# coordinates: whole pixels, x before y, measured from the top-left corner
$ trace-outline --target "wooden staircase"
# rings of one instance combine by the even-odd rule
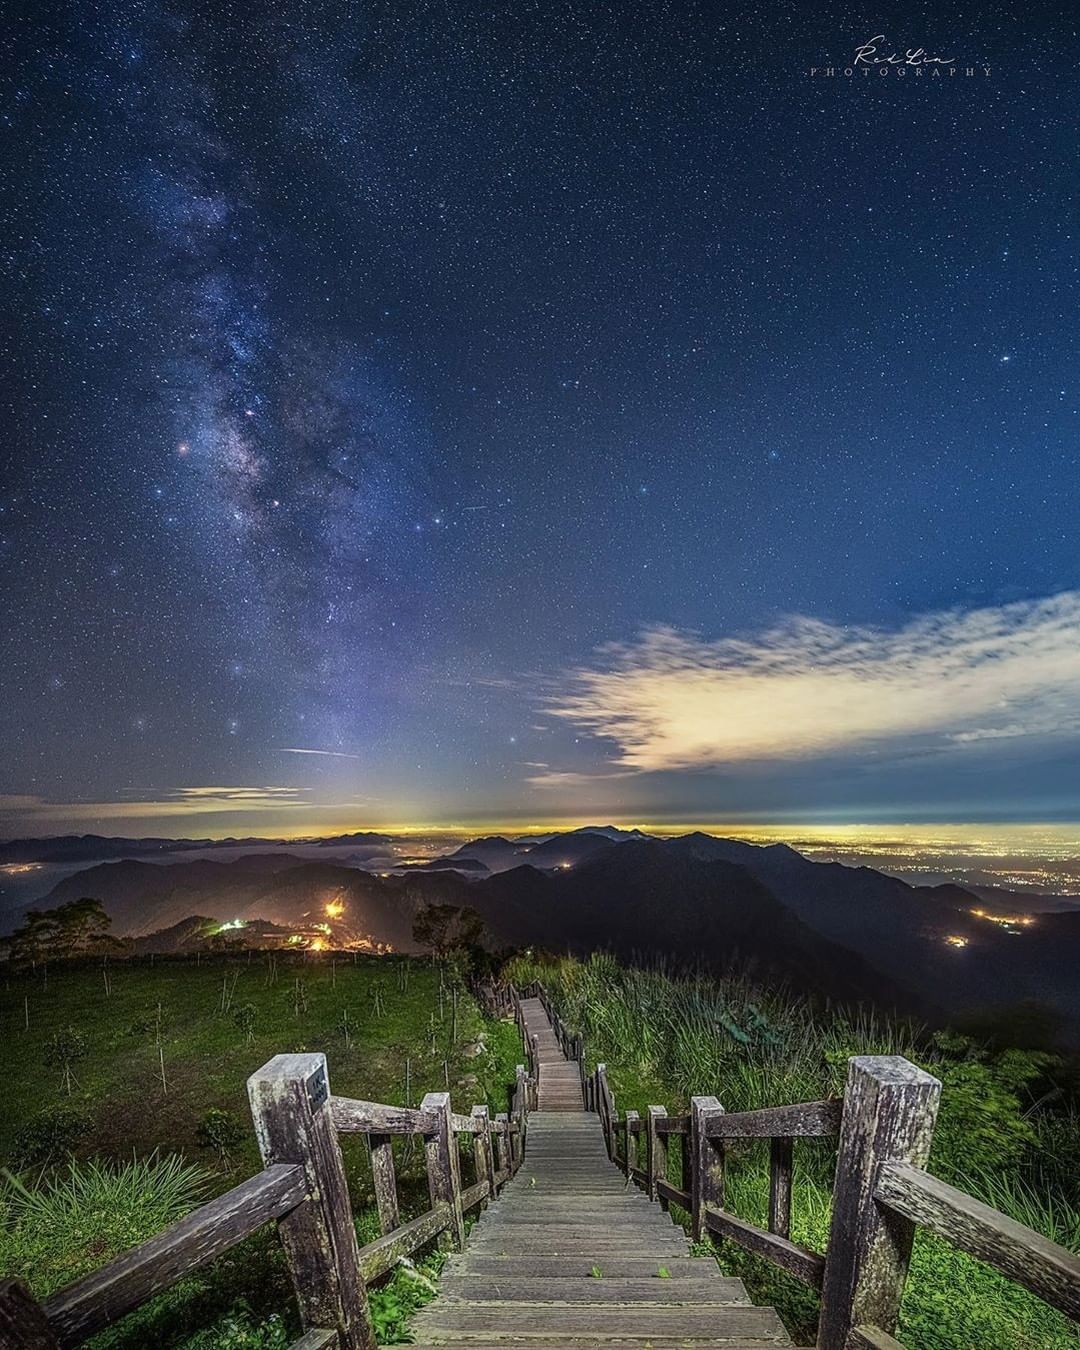
[[[759,1350],[792,1345],[774,1309],[752,1306],[741,1281],[723,1277],[713,1259],[691,1257],[685,1233],[622,1176],[609,1159],[598,1115],[584,1111],[579,1065],[566,1061],[539,998],[521,1000],[525,1028],[539,1066],[536,1110],[529,1117],[523,1166],[473,1228],[464,1252],[451,1258],[440,1283],[440,1295],[413,1319],[412,1330],[417,1344],[466,1346],[479,1350],[516,1341],[540,1342],[545,1347],[582,1347],[617,1342],[622,1350],[687,1343],[736,1350]]]
[[[513,985],[477,986],[491,1015],[516,1017],[530,1063],[519,1065],[508,1112],[493,1116],[483,1103],[466,1115],[452,1111],[449,1092],[428,1093],[417,1108],[332,1095],[323,1053],[278,1054],[252,1076],[247,1087],[265,1168],[41,1303],[19,1279],[0,1279],[0,1350],[71,1350],[269,1224],[277,1223],[305,1329],[291,1350],[378,1350],[367,1288],[437,1238],[454,1249],[437,1298],[414,1320],[419,1347],[491,1350],[518,1341],[536,1350],[757,1349],[792,1345],[774,1310],[751,1306],[740,1281],[723,1278],[713,1260],[692,1258],[685,1235],[646,1196],[689,1214],[696,1237],[719,1236],[763,1257],[822,1294],[816,1350],[904,1350],[895,1330],[915,1228],[926,1228],[1080,1321],[1080,1257],[925,1171],[942,1084],[900,1056],[853,1056],[843,1098],[728,1113],[713,1096],[693,1096],[685,1114],[671,1115],[661,1105],[619,1113],[602,1063],[586,1076],[583,1037],[567,1029],[541,983],[523,999]],[[827,1249],[821,1254],[791,1240],[792,1146],[797,1140],[837,1137],[833,1214]],[[769,1229],[758,1227],[724,1209],[725,1148],[730,1140],[770,1140]],[[340,1135],[361,1133],[369,1139],[380,1236],[358,1246]],[[422,1139],[431,1205],[424,1213],[401,1219],[392,1144],[398,1136]],[[471,1152],[476,1181],[462,1186],[462,1148]],[[681,1164],[680,1185],[671,1181],[669,1148],[674,1141]],[[466,1245],[464,1215],[486,1206]]]

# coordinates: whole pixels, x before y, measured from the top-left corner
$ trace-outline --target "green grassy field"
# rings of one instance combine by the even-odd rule
[[[0,1123],[0,1157],[33,1190],[64,1169],[63,1146],[44,1158],[39,1123],[69,1106],[80,1121],[74,1156],[114,1161],[178,1154],[206,1170],[203,1195],[226,1189],[260,1167],[244,1087],[249,1074],[277,1052],[324,1051],[335,1094],[416,1106],[426,1091],[449,1089],[456,1110],[487,1102],[493,1111],[505,1110],[521,1048],[514,1024],[488,1020],[449,969],[409,958],[255,953],[195,959],[57,963],[44,972],[6,972],[0,994],[0,1071],[5,1087]],[[277,1345],[274,1325],[255,1333],[249,1328],[273,1312],[281,1313],[280,1342],[296,1326],[288,1280],[272,1233],[254,1239],[97,1343],[120,1346],[185,1344],[199,1326],[218,1321],[217,1329],[191,1346]],[[151,1204],[132,1204],[131,1213],[107,1199],[100,1220],[51,1243],[17,1239],[11,1217],[0,1232],[0,1267],[26,1277],[41,1296],[101,1264],[117,1251],[160,1227],[160,1212]],[[361,1242],[376,1234],[368,1157],[362,1137],[348,1137],[342,1143]],[[422,1149],[404,1142],[398,1160],[403,1218],[428,1208]],[[378,1307],[385,1339],[394,1339],[411,1296],[393,1284]],[[70,1096],[50,1044],[72,1027],[85,1051],[71,1062]],[[229,1144],[224,1156],[205,1141],[205,1122],[214,1111],[226,1113]]]

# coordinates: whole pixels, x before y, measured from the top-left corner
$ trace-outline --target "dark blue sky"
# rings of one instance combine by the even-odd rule
[[[241,827],[569,816],[1075,818],[1080,805],[1080,641],[1077,127],[1079,44],[1073,23],[1008,6],[887,6],[869,19],[845,7],[565,4],[148,3],[16,8],[3,87],[4,287],[17,319],[3,345],[3,827],[10,832],[126,821],[215,834]],[[859,45],[881,33],[876,55],[915,49],[954,61],[844,75]]]

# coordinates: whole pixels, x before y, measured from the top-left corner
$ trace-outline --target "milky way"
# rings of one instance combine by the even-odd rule
[[[1003,6],[915,7],[889,23],[888,43],[957,53],[958,74],[940,80],[842,76],[865,32],[840,6],[728,13],[687,2],[644,13],[624,6],[304,3],[130,2],[17,15],[4,68],[4,278],[17,323],[5,346],[2,514],[5,794],[32,802],[154,801],[194,787],[264,785],[387,820],[552,815],[551,784],[567,808],[651,815],[804,811],[809,796],[845,811],[865,800],[866,765],[699,771],[635,779],[606,717],[553,718],[581,670],[609,670],[596,649],[669,629],[688,650],[765,636],[791,620],[895,633],[931,614],[976,612],[1076,590],[1078,508],[1076,35]],[[1017,767],[1004,744],[971,767],[900,753],[877,807],[1061,813],[1076,779],[1066,751]]]

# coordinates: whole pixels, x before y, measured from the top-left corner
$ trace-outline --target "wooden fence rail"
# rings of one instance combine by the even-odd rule
[[[20,1280],[0,1281],[0,1350],[56,1350],[77,1345],[239,1243],[267,1223],[276,1221],[298,1301],[304,1333],[292,1350],[374,1350],[376,1343],[368,1305],[367,1285],[391,1272],[400,1260],[435,1240],[460,1250],[464,1240],[464,1214],[495,1197],[521,1164],[529,1112],[535,1100],[535,1076],[519,1065],[508,1113],[490,1114],[487,1105],[474,1106],[468,1115],[453,1112],[447,1092],[429,1093],[417,1109],[332,1096],[324,1054],[277,1055],[248,1079],[249,1100],[265,1169],[88,1276],[39,1303]],[[368,1136],[381,1236],[361,1247],[357,1242],[339,1137],[344,1132]],[[417,1136],[423,1141],[431,1207],[417,1218],[401,1223],[392,1143],[394,1136]],[[522,1020],[516,990],[484,999],[490,1011]],[[465,1137],[472,1155],[477,1180],[469,1187],[461,1185],[461,1139]]]
[[[599,1114],[611,1160],[665,1208],[675,1205],[687,1214],[694,1237],[725,1237],[782,1268],[822,1293],[817,1350],[905,1350],[894,1335],[916,1227],[923,1227],[994,1267],[1072,1318],[1080,1319],[1080,1257],[926,1172],[942,1084],[900,1056],[851,1058],[843,1098],[728,1113],[714,1097],[692,1097],[689,1113],[671,1116],[663,1106],[649,1106],[644,1117],[628,1110],[620,1117],[604,1063],[586,1073],[583,1038],[564,1024],[545,988],[537,981],[523,992],[542,1001],[565,1053],[581,1063],[586,1108]],[[830,1236],[824,1254],[791,1241],[792,1167],[795,1140],[833,1136],[838,1140]],[[725,1147],[727,1140],[769,1140],[769,1229],[749,1224],[725,1209]],[[682,1172],[678,1187],[669,1178],[671,1140],[678,1140]]]

